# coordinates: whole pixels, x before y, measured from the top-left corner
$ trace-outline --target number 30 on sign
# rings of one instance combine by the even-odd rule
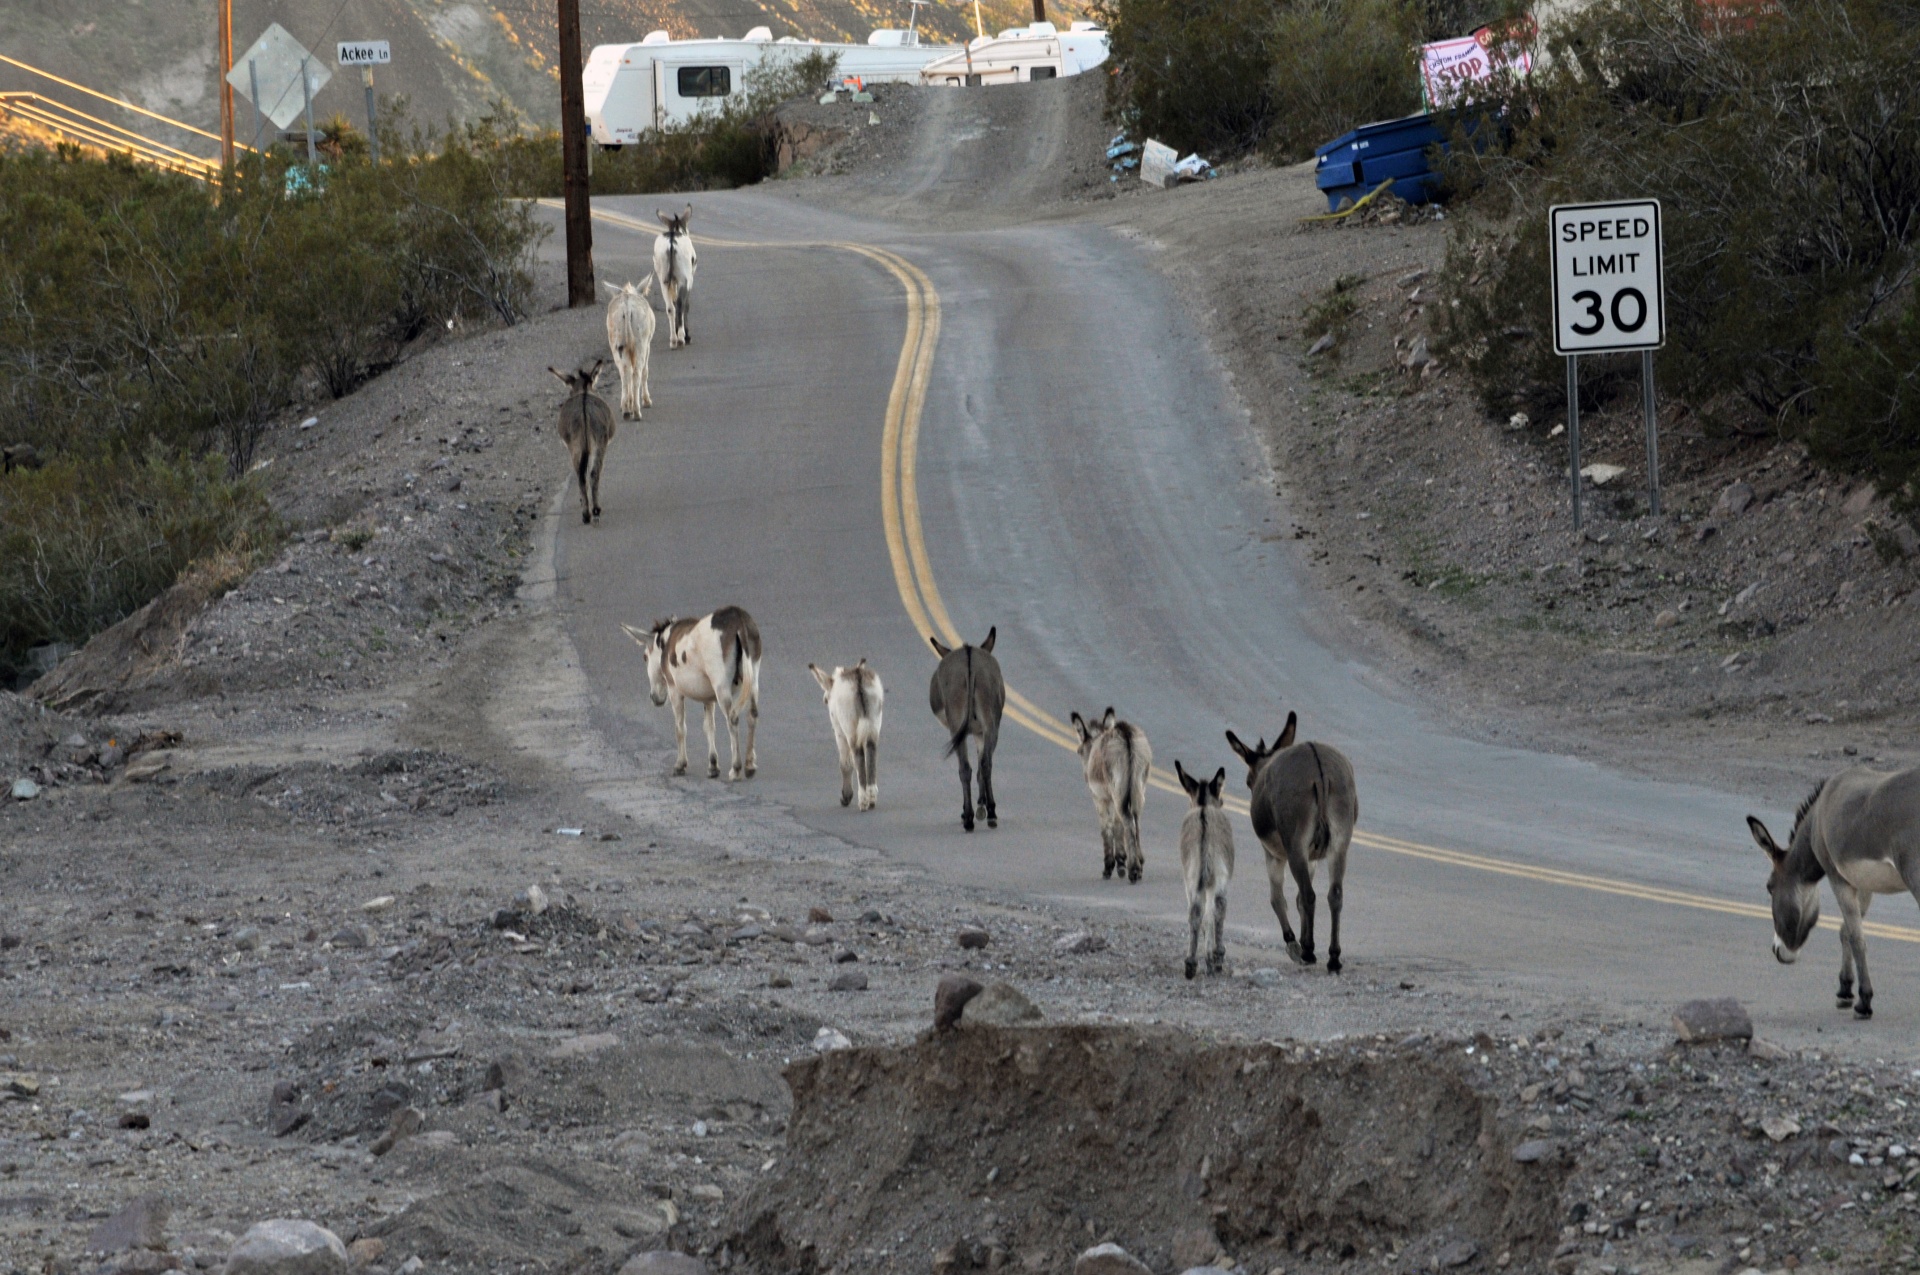
[[[1556,354],[1566,355],[1658,349],[1665,343],[1665,320],[1660,205],[1656,199],[1607,203],[1554,206],[1550,211],[1554,280],[1553,301]]]

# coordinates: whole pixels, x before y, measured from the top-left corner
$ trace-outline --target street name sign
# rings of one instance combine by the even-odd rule
[[[1569,355],[1661,349],[1665,340],[1664,286],[1660,205],[1657,199],[1554,206],[1549,210],[1553,265],[1554,352]]]
[[[385,39],[364,41],[340,41],[337,45],[337,63],[341,66],[369,66],[390,64],[392,59],[390,45]]]

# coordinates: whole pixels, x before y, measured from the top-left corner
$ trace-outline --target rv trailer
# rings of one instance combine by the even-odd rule
[[[592,139],[604,147],[636,142],[645,131],[686,123],[725,107],[728,98],[746,92],[748,76],[763,67],[815,53],[838,55],[836,76],[866,82],[921,82],[920,71],[929,62],[960,51],[959,46],[922,44],[913,30],[883,29],[872,31],[865,45],[824,43],[786,38],[774,40],[768,27],[755,27],[741,40],[718,38],[673,40],[666,31],[654,30],[639,43],[595,46],[583,70],[584,101]]]
[[[921,84],[943,86],[1007,84],[1075,75],[1103,63],[1108,55],[1108,34],[1095,23],[1077,21],[1065,32],[1058,31],[1052,23],[1038,22],[1026,27],[1003,30],[998,36],[975,39],[962,49],[929,62],[919,71]]]

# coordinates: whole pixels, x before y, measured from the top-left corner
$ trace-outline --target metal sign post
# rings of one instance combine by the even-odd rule
[[[251,88],[250,100],[255,106],[255,110],[254,149],[257,155],[261,150],[261,127],[266,115],[259,106],[260,100],[258,58],[249,57],[248,62],[249,83]]]
[[[387,40],[341,41],[337,43],[336,62],[343,67],[356,65],[361,66],[367,116],[370,157],[375,164],[379,163],[379,148],[374,87],[373,66],[391,64],[391,47]]]
[[[317,166],[317,160],[312,109],[313,84],[311,76],[308,71],[307,60],[303,59],[301,69],[301,77],[306,129],[306,146],[309,170]]]
[[[1574,529],[1580,530],[1580,485],[1578,361],[1579,355],[1639,351],[1642,355],[1642,393],[1648,456],[1649,501],[1652,513],[1660,513],[1657,424],[1652,352],[1665,344],[1665,316],[1660,203],[1655,199],[1558,206],[1549,209],[1549,227],[1553,258],[1553,304],[1555,352],[1567,358],[1568,424]]]

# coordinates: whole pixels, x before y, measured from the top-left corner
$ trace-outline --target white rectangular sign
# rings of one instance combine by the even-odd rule
[[[365,66],[390,64],[391,60],[390,43],[385,40],[367,41],[342,41],[337,44],[337,64],[343,66],[361,65]]]
[[[1664,286],[1660,205],[1656,199],[1556,206],[1549,209],[1553,267],[1554,346],[1556,354],[1565,355],[1658,349],[1665,341]]]
[[[1525,78],[1532,69],[1531,55],[1523,49],[1510,54],[1504,46],[1497,50],[1473,35],[1425,44],[1421,50],[1421,72],[1429,109],[1439,109],[1466,101],[1472,97],[1475,86],[1489,83],[1503,73]]]

